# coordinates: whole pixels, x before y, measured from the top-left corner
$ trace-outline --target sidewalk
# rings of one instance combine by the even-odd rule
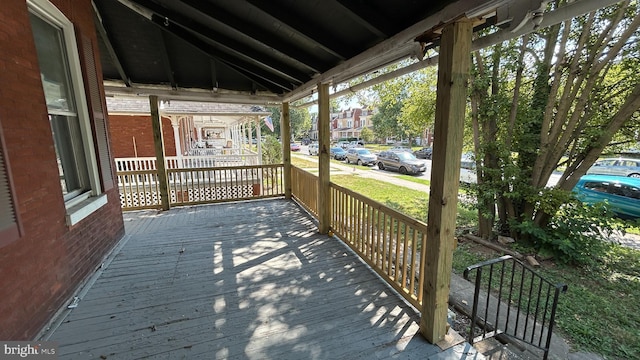
[[[530,360],[542,358],[542,351],[532,346],[528,346],[522,343],[509,343],[505,345],[494,338],[475,343],[474,347],[488,359],[497,360],[507,359]],[[359,169],[357,165],[339,164],[332,162],[330,166],[333,174],[355,174],[362,177],[383,181],[415,190],[429,192],[429,186],[401,179],[396,173],[367,169]],[[474,285],[452,272],[449,300],[449,304],[465,309],[466,313],[471,313],[471,306],[473,302]],[[549,359],[566,360],[603,360],[603,358],[595,354],[580,352],[572,352],[570,347],[566,340],[554,333],[552,339],[550,348]],[[300,154],[291,154],[307,160],[317,162],[317,157]],[[631,240],[624,242],[634,244],[640,248],[640,239],[636,241]],[[339,169],[335,173],[333,169]],[[503,313],[500,317],[506,317]]]

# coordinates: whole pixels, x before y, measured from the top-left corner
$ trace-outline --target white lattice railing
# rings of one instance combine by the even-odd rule
[[[257,154],[244,154],[240,155],[224,155],[202,156],[169,156],[165,158],[168,169],[183,169],[200,168],[219,167],[242,166],[248,166],[259,165],[259,158]],[[129,171],[152,170],[156,169],[156,157],[131,157],[129,158],[115,158],[116,171]]]
[[[188,169],[168,169],[167,174],[167,195],[171,205],[185,205],[244,200],[271,197],[278,197],[284,195],[283,164],[269,165]],[[117,175],[122,210],[128,210],[156,208],[161,207],[161,187],[156,170],[137,170],[135,171],[118,171]]]

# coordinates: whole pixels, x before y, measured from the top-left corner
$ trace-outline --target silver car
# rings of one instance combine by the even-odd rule
[[[392,151],[385,151],[378,154],[378,167],[382,170],[393,170],[398,171],[402,174],[417,174],[426,171],[426,166],[424,162],[416,158],[412,153],[405,151],[398,152]]]
[[[603,159],[596,161],[592,167],[587,172],[587,174],[610,175],[640,178],[640,159],[626,158],[612,158],[608,159]]]
[[[373,154],[368,150],[364,148],[351,148],[347,150],[346,159],[347,163],[355,163],[359,165],[375,165],[377,159],[376,155]]]
[[[309,155],[318,155],[319,151],[319,144],[317,143],[312,143],[308,145],[308,149]]]

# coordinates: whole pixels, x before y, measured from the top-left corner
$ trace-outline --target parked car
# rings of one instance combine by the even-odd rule
[[[592,204],[602,202],[607,202],[610,206],[611,210],[615,212],[619,217],[629,219],[635,219],[640,218],[640,179],[631,177],[600,175],[585,175],[578,181],[573,190],[579,200],[587,204]]]
[[[388,151],[394,151],[398,152],[402,151],[411,152],[411,148],[406,146],[398,145],[399,146],[395,146],[389,149]]]
[[[345,149],[347,149],[349,147],[350,143],[351,142],[345,141],[339,141],[337,145],[342,148]]]
[[[347,151],[345,150],[341,147],[334,147],[330,148],[330,156],[333,158],[337,160],[345,160],[346,158]]]
[[[290,150],[293,151],[300,151],[301,149],[300,145],[296,143],[291,143],[290,146]]]
[[[631,177],[640,178],[640,159],[626,158],[612,158],[608,159],[603,159],[596,161],[593,165],[587,172],[587,174],[610,175],[624,176]]]
[[[424,162],[416,158],[412,153],[404,151],[405,152],[383,151],[377,157],[379,170],[394,170],[399,172],[402,174],[417,174],[426,171],[426,166]]]
[[[347,150],[346,159],[347,163],[355,163],[359,165],[375,165],[377,159],[376,155],[372,154],[368,149],[362,148],[351,148]]]
[[[430,147],[424,147],[420,149],[413,152],[413,153],[417,158],[424,159],[431,159],[432,157],[432,148]]]
[[[459,181],[464,184],[473,184],[477,183],[476,164],[475,160],[473,159],[472,155],[468,154],[463,154],[461,160],[461,164]]]
[[[318,143],[311,143],[310,145],[309,143],[308,149],[309,155],[318,155],[319,151],[319,147]]]

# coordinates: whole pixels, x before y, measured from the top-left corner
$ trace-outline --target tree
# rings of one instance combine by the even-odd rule
[[[478,168],[478,190],[480,210],[486,223],[480,226],[485,237],[493,222],[493,214],[497,204],[500,221],[498,229],[524,239],[532,237],[532,227],[543,229],[569,199],[569,192],[614,138],[623,141],[624,134],[631,135],[637,127],[640,104],[640,87],[637,38],[640,19],[635,2],[623,2],[543,30],[514,42],[505,43],[474,54],[474,73],[471,99]],[[552,189],[546,187],[551,174],[561,166],[565,168],[556,187]]]
[[[374,134],[372,130],[366,127],[361,130],[360,137],[363,140],[367,143],[369,143],[373,141],[374,139]]]
[[[375,136],[380,139],[391,137],[401,137],[403,134],[402,128],[398,125],[398,119],[401,113],[402,106],[402,102],[397,102],[385,101],[378,106],[378,112],[372,116],[373,131],[375,132]]]
[[[426,130],[434,125],[435,114],[437,79],[436,68],[430,67],[416,71],[412,75],[412,80],[409,84],[407,90],[407,96],[403,103],[400,116],[398,120],[401,125],[410,138],[420,135],[424,142],[426,139]]]
[[[311,129],[311,116],[309,113],[308,108],[290,108],[289,115],[290,113],[291,135],[294,139],[302,137],[307,132]],[[269,107],[268,109],[272,114],[272,119],[274,126],[274,134],[279,137],[280,131],[280,126],[281,112],[280,107]]]
[[[264,142],[262,146],[262,158],[263,164],[278,164],[282,163],[282,144],[278,141],[276,137],[272,135],[267,135]]]

